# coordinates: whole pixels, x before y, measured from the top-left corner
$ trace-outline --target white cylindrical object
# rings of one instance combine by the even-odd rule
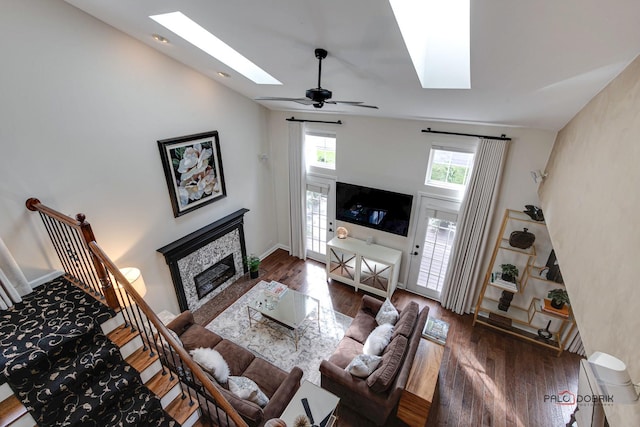
[[[594,352],[588,359],[589,362],[597,379],[609,384],[614,384],[621,385],[631,383],[631,379],[627,371],[626,364],[619,359],[603,352]]]
[[[603,352],[594,352],[588,359],[589,364],[601,390],[604,395],[611,396],[613,403],[624,404],[633,403],[638,400],[638,394],[627,370],[626,364],[619,359]]]

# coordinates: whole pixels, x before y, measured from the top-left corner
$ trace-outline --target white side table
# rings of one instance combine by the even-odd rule
[[[337,396],[325,390],[306,380],[305,380],[295,394],[283,413],[280,417],[288,426],[293,426],[295,418],[301,415],[306,415],[302,402],[303,397],[307,399],[311,413],[313,417],[313,425],[325,427],[332,427],[336,419],[333,414],[340,400]],[[323,425],[322,422],[326,419],[327,420]]]

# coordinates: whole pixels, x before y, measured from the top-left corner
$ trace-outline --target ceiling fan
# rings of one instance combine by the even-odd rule
[[[332,92],[321,87],[322,60],[327,57],[327,51],[318,47],[315,51],[315,57],[319,60],[318,71],[318,84],[316,88],[309,89],[306,91],[305,98],[266,97],[261,97],[255,98],[255,100],[272,101],[291,101],[306,105],[312,105],[316,108],[322,108],[326,104],[344,104],[359,107],[378,109],[378,106],[367,105],[362,102],[356,101],[337,101],[331,100]]]

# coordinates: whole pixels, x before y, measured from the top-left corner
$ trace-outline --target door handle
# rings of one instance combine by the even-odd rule
[[[420,252],[416,251],[412,254],[414,255],[418,255],[419,253]]]

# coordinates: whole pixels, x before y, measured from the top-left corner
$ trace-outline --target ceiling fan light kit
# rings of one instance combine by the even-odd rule
[[[255,98],[255,100],[270,101],[291,101],[305,105],[312,105],[316,108],[322,108],[326,104],[343,104],[347,105],[367,108],[378,109],[378,106],[366,105],[360,101],[337,101],[331,100],[332,96],[332,91],[321,87],[322,65],[322,60],[326,58],[329,53],[324,49],[318,47],[315,51],[315,56],[318,60],[318,78],[317,87],[306,90],[305,94],[305,98],[268,97],[261,97]]]

